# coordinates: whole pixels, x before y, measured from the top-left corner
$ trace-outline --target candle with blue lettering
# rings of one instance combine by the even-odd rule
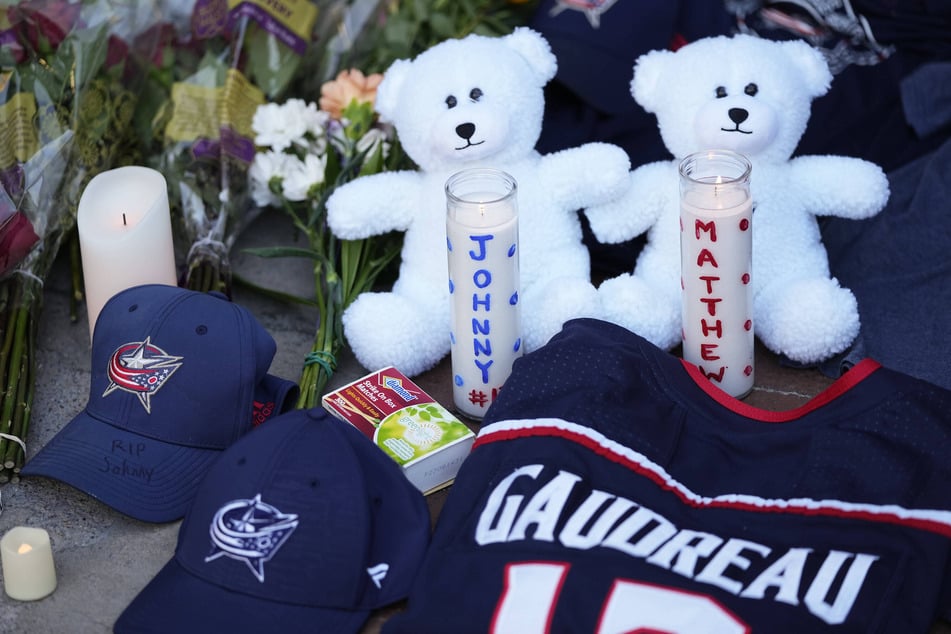
[[[683,358],[698,367],[711,381],[732,396],[743,399],[753,388],[754,338],[752,316],[752,202],[749,188],[751,164],[744,156],[724,149],[691,154],[680,162],[681,229]]]
[[[473,419],[481,419],[510,374],[514,361],[522,354],[519,287],[517,185],[513,177],[499,170],[487,168],[473,168],[456,173],[446,182],[448,267],[451,310],[451,357],[454,405],[459,411]]]

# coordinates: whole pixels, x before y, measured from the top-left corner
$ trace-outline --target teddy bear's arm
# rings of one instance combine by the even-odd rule
[[[393,231],[405,231],[410,225],[419,205],[419,194],[422,183],[420,173],[405,170],[362,176],[337,188],[327,201],[327,224],[337,237],[350,240],[360,239]]]
[[[540,164],[541,183],[552,190],[554,199],[564,202],[566,209],[577,210],[591,205],[607,203],[622,194],[627,185],[627,175],[630,169],[630,161],[626,152],[619,147],[609,143],[593,142],[543,155]]]
[[[606,244],[619,243],[631,239],[648,231],[662,214],[665,207],[673,203],[672,197],[677,195],[678,181],[669,161],[660,161],[642,165],[630,172],[625,192],[619,197],[604,204],[587,207],[585,212],[594,235],[598,241]]]
[[[796,157],[790,161],[790,189],[799,195],[805,208],[815,215],[828,215],[854,219],[867,218],[876,214],[883,208],[889,198],[889,187],[886,175],[878,165],[862,159],[840,156],[810,156]]]

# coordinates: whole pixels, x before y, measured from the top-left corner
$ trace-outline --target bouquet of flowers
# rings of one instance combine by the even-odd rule
[[[248,189],[248,171],[255,152],[250,120],[258,106],[284,96],[309,57],[319,57],[325,43],[317,40],[337,25],[345,0],[297,2],[288,14],[263,3],[207,3],[194,6],[188,28],[170,41],[164,57],[153,73],[148,91],[157,98],[149,99],[140,118],[145,125],[142,134],[151,165],[166,175],[178,245],[183,245],[181,286],[200,291],[219,290],[231,296],[232,274],[229,253],[239,234],[259,214]]]
[[[35,345],[44,281],[64,240],[74,228],[76,207],[86,183],[96,174],[113,166],[129,143],[135,100],[130,78],[135,76],[130,48],[120,29],[131,35],[143,14],[122,14],[106,0],[71,2],[64,0],[31,0],[4,7],[0,20],[0,138],[5,139],[0,151],[0,286],[0,483],[15,477],[25,457],[25,444],[33,398]]]
[[[255,113],[252,124],[257,150],[249,172],[252,194],[257,206],[281,208],[307,239],[308,248],[276,247],[248,250],[262,257],[305,257],[313,259],[314,300],[295,299],[314,304],[318,310],[318,321],[313,347],[305,359],[300,380],[301,392],[297,407],[306,408],[317,406],[336,367],[338,355],[344,340],[341,318],[343,311],[357,295],[372,288],[378,277],[399,252],[401,238],[396,234],[351,241],[337,239],[326,225],[326,201],[336,187],[358,176],[396,168],[402,159],[392,128],[379,124],[373,105],[381,75],[364,76],[359,70],[348,70],[324,85],[319,105],[296,98],[260,106]]]

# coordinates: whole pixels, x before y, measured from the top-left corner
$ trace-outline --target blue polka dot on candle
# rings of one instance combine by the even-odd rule
[[[448,236],[447,239],[447,248],[449,252],[453,251],[452,243],[450,238]]]
[[[516,293],[513,293],[509,300],[510,305],[516,305],[518,302],[518,292],[514,292]]]
[[[464,383],[463,378],[459,375],[455,375],[454,380],[455,385],[462,387],[463,383]]]
[[[456,341],[456,339],[453,332],[451,330],[449,334],[450,335],[450,339],[451,345],[455,345]]]
[[[509,249],[508,252],[508,257],[513,257],[516,251],[516,245],[512,244]]]
[[[449,293],[452,294],[453,294],[454,290],[454,284],[451,278],[449,281]]]
[[[515,342],[513,349],[516,352],[518,352],[521,346],[521,340],[519,337]]]

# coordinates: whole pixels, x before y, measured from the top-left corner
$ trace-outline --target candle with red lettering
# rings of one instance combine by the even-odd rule
[[[713,150],[691,154],[680,162],[682,316],[683,320],[683,359],[697,366],[706,377],[732,396],[743,399],[753,388],[754,335],[752,317],[752,202],[750,192],[751,163],[743,155],[724,150]]]
[[[514,178],[504,172],[493,169],[474,168],[462,171],[449,178],[445,187],[447,199],[447,237],[451,324],[450,340],[454,404],[459,411],[472,418],[481,419],[510,374],[514,360],[522,355],[519,290],[517,188]]]

